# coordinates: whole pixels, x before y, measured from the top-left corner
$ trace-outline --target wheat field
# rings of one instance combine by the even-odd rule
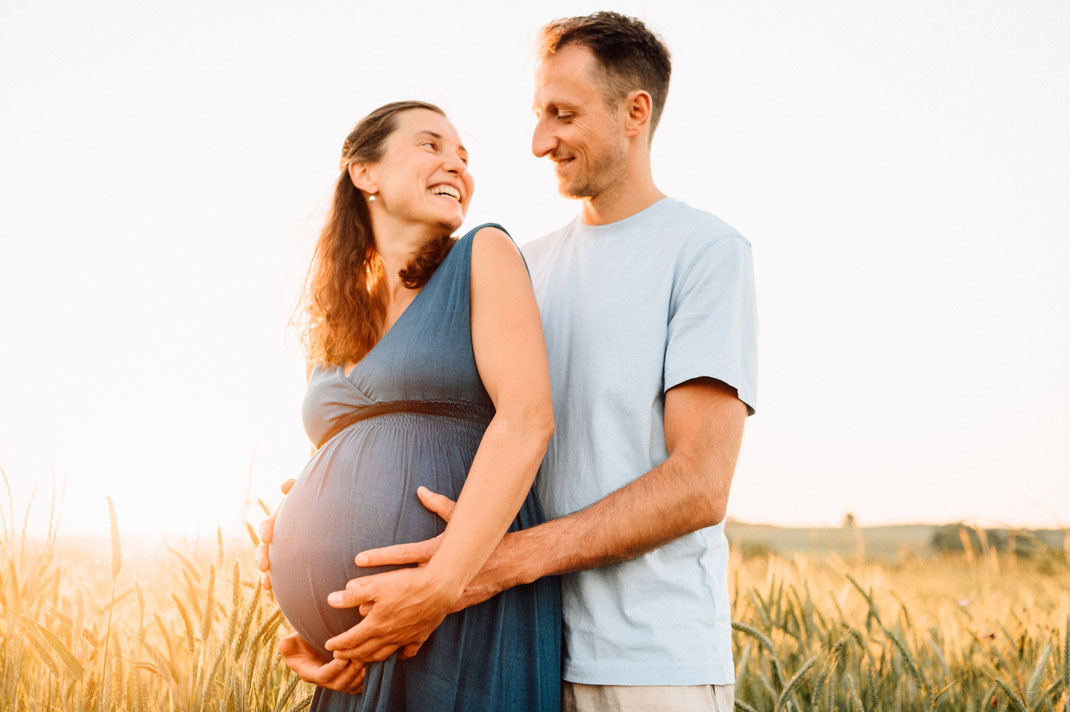
[[[929,558],[907,556],[891,562],[813,554],[779,557],[770,553],[733,554],[730,562],[737,711],[969,711],[1070,712],[1070,568],[1063,550],[1025,557],[986,547],[982,536],[980,546],[965,546],[961,554]],[[140,549],[131,561],[124,561],[119,519],[108,500],[111,539],[96,543],[58,538],[52,526],[45,540],[30,539],[16,529],[14,511],[8,500],[0,543],[0,710],[140,711],[145,710],[289,711],[308,708],[313,688],[288,672],[275,648],[286,627],[269,593],[261,591],[251,557],[256,535],[249,526],[246,539],[225,540],[220,531],[210,547],[201,543]]]

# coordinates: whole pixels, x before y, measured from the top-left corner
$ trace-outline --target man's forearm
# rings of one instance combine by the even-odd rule
[[[544,576],[590,569],[631,559],[698,529],[715,524],[723,519],[732,471],[721,477],[720,486],[683,462],[671,459],[584,509],[525,530],[508,534],[505,542],[515,569],[510,577],[513,584],[528,583]]]
[[[694,531],[718,523],[724,519],[732,478],[741,443],[746,410],[730,388],[718,382],[703,380],[672,389],[667,397],[665,430],[669,456],[665,462],[582,510],[506,537],[501,565],[511,565],[502,580],[512,585],[531,582],[542,576],[580,571],[628,560]]]

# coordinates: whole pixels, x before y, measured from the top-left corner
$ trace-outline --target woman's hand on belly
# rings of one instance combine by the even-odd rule
[[[463,582],[437,573],[427,566],[397,570],[371,577],[352,579],[344,590],[330,594],[327,603],[336,608],[358,607],[364,619],[348,631],[328,640],[325,647],[338,658],[361,660],[367,662],[383,660],[403,646],[413,653],[425,641],[451,610],[463,591]]]
[[[273,538],[273,531],[276,518],[282,505],[281,501],[274,511],[260,523],[259,528],[261,542],[256,546],[255,555],[255,563],[262,572],[261,581],[262,589],[271,590],[270,575],[269,548]],[[291,478],[286,480],[281,486],[282,495],[287,495],[295,483],[295,479]]]
[[[325,663],[320,659],[320,653],[295,632],[280,640],[278,648],[287,666],[304,681],[336,691],[354,694],[359,693],[363,690],[365,674],[364,665],[358,661],[335,659]]]

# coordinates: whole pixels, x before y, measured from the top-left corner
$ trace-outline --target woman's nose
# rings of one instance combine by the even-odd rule
[[[465,163],[458,155],[454,155],[447,158],[445,168],[446,170],[459,176],[463,176],[468,168]]]

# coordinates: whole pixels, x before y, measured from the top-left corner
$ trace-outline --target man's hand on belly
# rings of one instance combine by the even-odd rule
[[[522,582],[515,574],[515,558],[511,553],[514,536],[507,533],[481,570],[467,585],[460,599],[455,603],[450,612],[456,612],[485,601],[503,591]],[[368,550],[357,555],[354,562],[361,567],[374,567],[396,565],[426,564],[436,551],[442,535],[431,539]],[[448,523],[456,503],[444,495],[432,492],[424,487],[419,487],[417,494],[423,505]],[[388,576],[391,572],[364,577],[358,580],[369,581],[381,576]],[[404,657],[411,657],[416,649],[410,649]]]
[[[351,629],[328,640],[325,646],[328,651],[333,651],[336,658],[359,660],[367,662],[384,660],[401,647],[406,647],[402,657],[410,657],[419,648],[452,609],[459,596],[450,583],[435,578],[424,565],[414,568],[406,568],[351,580],[344,591],[334,592],[328,598],[328,603],[335,608],[349,608],[358,607],[364,619]]]

